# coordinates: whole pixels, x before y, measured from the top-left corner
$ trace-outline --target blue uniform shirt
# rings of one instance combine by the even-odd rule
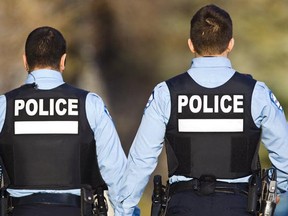
[[[157,165],[158,159],[163,147],[164,139],[166,128],[170,115],[171,106],[169,89],[164,81],[156,86],[147,103],[141,123],[132,145],[129,153],[127,169],[123,179],[123,189],[121,198],[123,201],[123,206],[127,215],[132,215],[133,209],[140,199],[151,174]],[[288,188],[288,128],[285,116],[282,108],[280,104],[269,88],[262,82],[257,81],[252,96],[252,116],[255,123],[262,131],[261,139],[265,146],[269,152],[269,157],[272,163],[278,170],[278,187],[281,192],[286,192]],[[189,75],[200,85],[209,88],[217,87],[224,84],[232,77],[235,71],[232,67],[229,59],[225,57],[201,57],[193,59],[191,68],[188,71]],[[173,176],[169,179],[170,183],[180,181],[185,181],[190,179],[183,176]],[[221,181],[232,182],[248,182],[249,175],[247,177],[236,179],[221,179]]]
[[[101,174],[108,187],[108,194],[111,202],[115,209],[115,215],[122,215],[121,207],[118,203],[119,191],[121,187],[120,182],[121,177],[122,177],[126,167],[127,159],[122,147],[116,130],[105,104],[99,96],[93,93],[88,93],[86,100],[86,112],[89,124],[94,133],[96,144],[98,162]],[[26,84],[31,83],[36,83],[39,89],[47,90],[55,88],[64,83],[61,72],[52,70],[42,69],[31,72],[27,77]],[[23,190],[7,189],[11,196],[18,197],[30,195],[37,192],[60,193],[70,193],[80,195],[80,189],[68,190],[47,190],[43,191],[35,190]],[[6,98],[3,94],[0,98],[0,129],[1,131],[5,120],[6,108]]]

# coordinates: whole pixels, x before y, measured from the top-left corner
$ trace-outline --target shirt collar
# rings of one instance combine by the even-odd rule
[[[41,89],[47,89],[54,88],[64,83],[62,73],[61,73],[58,71],[53,70],[49,69],[38,69],[40,70],[36,70],[29,73],[26,79],[25,84],[30,84],[35,83]]]
[[[192,64],[190,69],[188,70],[188,74],[200,85],[209,88],[214,88],[224,84],[226,82],[232,77],[235,72],[236,71],[232,68],[231,63],[229,59],[225,57],[198,57],[200,58],[195,58],[192,60]]]
[[[192,63],[191,68],[212,68],[223,67],[232,68],[231,61],[226,57],[197,57],[192,60]]]

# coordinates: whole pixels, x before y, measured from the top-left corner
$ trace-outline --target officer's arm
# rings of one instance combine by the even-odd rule
[[[2,131],[3,125],[5,120],[6,110],[6,97],[3,95],[1,95],[0,98],[0,131]]]
[[[124,173],[126,167],[127,159],[125,154],[122,148],[118,134],[114,125],[111,117],[104,103],[100,97],[95,94],[89,93],[86,100],[86,107],[87,117],[92,130],[93,130],[96,143],[96,147],[98,162],[101,174],[104,180],[108,187],[108,192],[109,198],[116,211],[119,211],[120,205],[117,201],[120,193],[121,182],[120,181]]]
[[[123,179],[123,192],[122,197],[123,201],[123,205],[126,215],[132,215],[133,209],[138,203],[149,180],[151,174],[157,165],[158,157],[162,151],[166,126],[165,124],[168,120],[168,115],[170,115],[170,97],[168,89],[165,83],[157,85],[149,99],[144,112],[141,123],[138,130],[129,152],[127,169]]]
[[[277,178],[278,188],[283,192],[288,190],[288,129],[287,122],[284,113],[283,109],[280,103],[273,94],[264,83],[257,82],[253,95],[252,106],[255,109],[252,109],[252,115],[255,120],[256,125],[260,126],[262,129],[262,141],[264,145],[268,151],[270,160],[272,164],[276,167],[277,171]]]

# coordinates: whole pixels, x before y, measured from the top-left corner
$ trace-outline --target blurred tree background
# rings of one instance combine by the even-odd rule
[[[192,56],[187,47],[187,40],[189,36],[189,26],[192,15],[201,7],[207,4],[214,3],[228,11],[233,19],[234,29],[235,47],[230,56],[234,68],[244,73],[250,73],[257,79],[265,82],[274,92],[284,108],[288,112],[287,84],[288,52],[288,1],[282,0],[249,0],[233,1],[217,0],[213,1],[199,0],[156,0],[152,1],[108,0],[30,0],[26,1],[16,0],[0,0],[0,62],[2,66],[0,84],[0,91],[3,93],[22,84],[27,75],[22,64],[22,55],[24,51],[24,43],[29,33],[36,27],[47,25],[59,29],[64,35],[68,44],[68,58],[66,70],[64,76],[67,82],[97,93],[104,99],[114,120],[126,154],[128,152],[140,122],[144,107],[152,90],[156,84],[188,69],[190,65]],[[139,205],[143,215],[150,215],[152,177]],[[165,155],[163,150],[155,173],[163,174],[163,182],[167,179]],[[266,152],[261,147],[261,157],[264,167],[269,164]]]

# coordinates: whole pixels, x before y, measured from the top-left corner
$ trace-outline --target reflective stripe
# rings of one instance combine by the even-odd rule
[[[243,119],[178,119],[178,128],[179,132],[243,132],[244,125],[243,124]]]
[[[78,134],[78,121],[15,121],[14,126],[15,134]]]

